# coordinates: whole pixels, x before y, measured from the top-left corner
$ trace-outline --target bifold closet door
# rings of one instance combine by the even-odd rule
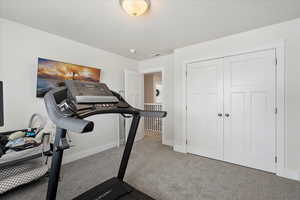
[[[276,82],[276,59],[275,50],[270,50],[259,52],[237,56],[229,57],[224,59],[224,146],[224,160],[233,163],[258,169],[271,172],[275,172],[275,143],[276,139],[275,126],[275,110],[276,104],[275,100]]]
[[[223,59],[193,63],[187,66],[187,151],[190,153],[221,160],[223,159],[223,117],[222,119],[223,111]]]

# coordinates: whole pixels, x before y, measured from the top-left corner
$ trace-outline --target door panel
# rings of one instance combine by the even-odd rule
[[[275,77],[276,73],[275,54],[275,50],[266,51],[230,57],[225,59],[224,64],[224,113],[230,115],[224,119],[224,160],[230,162],[271,172],[275,172],[275,115],[274,110],[276,106],[275,97]]]
[[[138,108],[143,109],[143,84],[143,75],[137,72],[133,71],[126,70],[125,73],[125,98],[128,103],[134,107]],[[137,132],[136,136],[136,140],[143,138],[144,135],[143,120],[140,120],[140,123]],[[131,118],[125,120],[125,121],[126,141],[128,136],[128,135],[130,128],[130,127],[132,120]]]
[[[188,143],[187,148],[188,152],[212,158],[217,159],[223,159],[223,118],[218,116],[218,112],[222,114],[223,108],[223,97],[222,78],[223,74],[222,67],[222,60],[211,61],[194,63],[187,66],[187,127]]]

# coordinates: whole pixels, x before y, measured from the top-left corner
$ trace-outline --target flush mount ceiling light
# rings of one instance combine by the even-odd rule
[[[120,4],[123,9],[131,16],[139,16],[145,13],[150,7],[150,0],[120,0]]]

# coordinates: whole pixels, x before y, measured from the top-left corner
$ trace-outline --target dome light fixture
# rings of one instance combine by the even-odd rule
[[[125,12],[131,16],[139,16],[143,14],[148,10],[149,10],[150,6],[151,5],[150,0],[120,0],[120,4],[121,6],[125,11]]]

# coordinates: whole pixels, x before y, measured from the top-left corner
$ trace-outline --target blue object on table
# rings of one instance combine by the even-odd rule
[[[25,136],[28,137],[35,137],[36,135],[37,134],[33,131],[29,131],[25,133]]]

